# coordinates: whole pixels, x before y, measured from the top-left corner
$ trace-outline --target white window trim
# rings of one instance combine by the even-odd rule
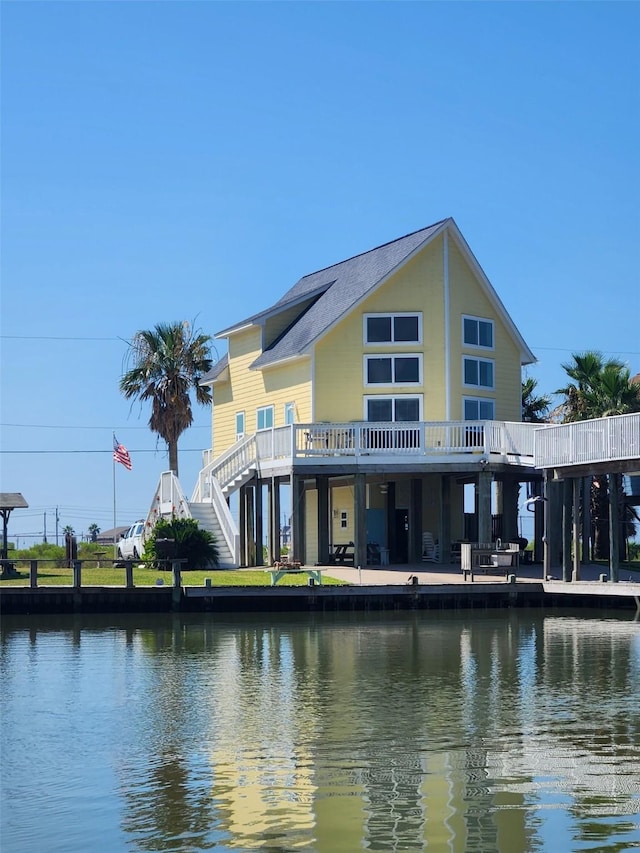
[[[374,354],[367,354],[363,356],[363,383],[365,387],[381,388],[382,387],[404,387],[415,388],[423,385],[423,355],[420,353],[405,352],[393,354],[380,353]],[[394,363],[397,358],[416,358],[418,361],[418,380],[415,382],[396,382],[392,379],[388,382],[369,382],[367,365],[370,359],[391,359],[392,365],[392,376],[394,373]]]
[[[387,347],[408,346],[412,346],[416,344],[422,344],[423,338],[422,312],[406,311],[408,312],[382,312],[368,313],[363,315],[363,341],[365,346]],[[391,318],[392,336],[393,334],[393,319],[398,317],[416,317],[418,321],[418,340],[414,341],[373,341],[369,342],[367,336],[367,320],[370,318]]]
[[[468,348],[476,350],[481,350],[487,352],[495,350],[495,323],[492,319],[484,317],[480,317],[472,315],[462,315],[461,324],[461,338],[463,348]],[[472,320],[478,323],[481,322],[489,323],[491,325],[492,333],[492,345],[488,346],[480,344],[474,344],[465,341],[464,334],[464,328],[465,320]]]
[[[468,388],[480,389],[490,391],[495,389],[495,360],[483,358],[476,356],[471,356],[465,355],[462,359],[462,383],[463,387]],[[493,381],[492,385],[485,385],[469,383],[465,381],[465,364],[467,361],[471,361],[479,363],[483,362],[492,364],[492,377]],[[478,376],[480,371],[478,369]]]
[[[256,431],[265,431],[274,428],[275,424],[275,414],[273,405],[269,405],[256,408]],[[258,424],[259,413],[271,410],[271,419],[272,423],[271,426],[259,427]]]
[[[390,400],[417,399],[419,404],[419,414],[418,421],[423,421],[423,394],[408,394],[404,395],[400,394],[378,394],[376,395],[367,395],[363,396],[363,421],[370,423],[378,423],[377,421],[369,422],[367,417],[368,401],[371,400]],[[396,422],[399,423],[413,423],[411,422]]]
[[[465,405],[466,402],[473,402],[478,404],[478,411],[480,408],[480,404],[491,404],[493,408],[493,418],[479,418],[476,420],[495,420],[495,408],[496,402],[494,398],[478,397],[464,396],[462,402],[462,412],[463,418],[466,422],[464,415]]]

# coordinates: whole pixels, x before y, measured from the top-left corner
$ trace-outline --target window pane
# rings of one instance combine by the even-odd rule
[[[397,342],[403,341],[414,342],[418,341],[418,316],[402,316],[394,318],[394,340]]]
[[[369,317],[367,320],[367,342],[391,342],[391,317]]]
[[[493,326],[491,322],[485,321],[479,321],[478,325],[479,327],[479,342],[480,346],[493,347]]]
[[[477,345],[478,343],[478,325],[476,320],[465,318],[463,326],[464,328],[464,344]]]
[[[285,424],[290,425],[294,423],[295,419],[294,415],[294,411],[295,403],[286,403],[285,406]]]
[[[367,383],[390,383],[392,379],[391,366],[391,358],[367,358]]]
[[[464,382],[468,385],[478,385],[478,361],[471,359],[464,359]]]
[[[493,388],[493,363],[486,361],[479,361],[479,383],[482,387]]]
[[[370,400],[367,401],[367,420],[377,422],[392,420],[392,402],[390,399],[380,398],[382,399]]]
[[[480,401],[479,410],[480,420],[494,420],[494,401]]]
[[[400,383],[419,383],[419,359],[416,357],[396,357],[394,362],[395,372],[395,382]]]
[[[273,409],[272,407],[257,409],[257,429],[259,430],[271,428],[273,427]]]
[[[419,400],[416,398],[396,398],[395,403],[395,421],[402,422],[419,420]]]
[[[464,400],[464,420],[478,420],[478,400]]]
[[[245,430],[244,425],[244,413],[236,413],[236,434],[243,434]]]

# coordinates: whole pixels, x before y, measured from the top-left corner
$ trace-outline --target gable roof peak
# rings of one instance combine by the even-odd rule
[[[337,266],[349,263],[372,253],[377,252],[409,238],[415,237],[423,232],[432,236],[433,231],[446,223],[453,222],[451,216],[432,224],[408,233],[369,249],[309,273],[303,276],[301,280],[313,276],[320,274]]]

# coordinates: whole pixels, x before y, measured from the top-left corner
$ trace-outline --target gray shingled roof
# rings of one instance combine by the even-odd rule
[[[228,365],[228,353],[224,354],[208,372],[201,377],[199,384],[202,385],[214,381],[224,370]]]
[[[446,220],[435,224],[346,260],[303,277],[277,302],[270,308],[240,323],[235,324],[233,328],[247,325],[305,299],[314,294],[320,294],[313,305],[267,350],[257,358],[251,367],[258,368],[299,355],[305,351],[373,288],[436,232]]]
[[[252,364],[251,368],[261,368],[309,352],[312,345],[380,283],[434,236],[449,225],[459,234],[454,222],[449,218],[425,228],[303,277],[278,301],[269,308],[217,333],[217,337],[224,337],[238,329],[263,322],[268,318],[293,305],[307,302],[311,305]],[[505,321],[519,341],[523,353],[529,362],[535,360],[487,279],[486,285],[493,300],[504,314]],[[211,374],[207,374],[205,380],[211,380]],[[486,278],[480,269],[480,276]]]

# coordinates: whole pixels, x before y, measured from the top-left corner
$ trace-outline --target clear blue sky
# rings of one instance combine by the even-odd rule
[[[2,117],[1,491],[22,491],[31,507],[11,515],[10,536],[42,533],[45,511],[51,540],[54,511],[80,535],[94,520],[105,530],[113,525],[112,430],[130,450],[135,468],[116,470],[117,522],[122,525],[145,515],[167,456],[146,427],[149,412],[123,400],[117,390],[128,338],[160,321],[191,320],[211,334],[277,300],[300,276],[452,215],[540,363],[528,371],[548,393],[565,383],[561,364],[575,352],[596,348],[627,361],[633,373],[640,371],[640,5],[636,3],[378,3],[56,2],[2,3]],[[210,412],[202,410],[181,441],[181,480],[190,495],[210,433]]]

